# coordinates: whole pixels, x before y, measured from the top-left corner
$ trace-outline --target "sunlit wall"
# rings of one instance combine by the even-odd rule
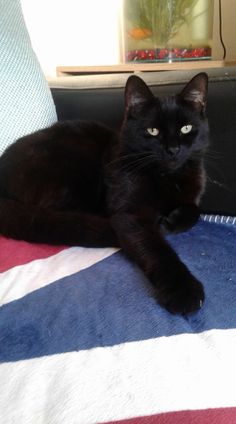
[[[37,55],[45,74],[54,76],[56,66],[63,65],[105,65],[116,64],[120,62],[120,11],[123,0],[42,0],[38,1],[26,0],[21,0],[24,15],[34,49]]]

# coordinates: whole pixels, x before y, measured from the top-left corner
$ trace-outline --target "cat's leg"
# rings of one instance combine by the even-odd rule
[[[197,205],[193,204],[186,204],[180,206],[172,211],[166,216],[162,217],[158,222],[158,224],[161,228],[164,233],[176,233],[186,231],[193,227],[198,221],[200,215],[200,211]]]
[[[111,220],[113,227],[117,234],[121,246],[131,259],[133,259],[140,267],[146,276],[154,286],[158,302],[172,313],[177,313],[184,314],[193,312],[201,308],[204,300],[204,291],[202,285],[190,272],[164,238],[160,232],[154,232],[144,226],[139,220],[137,216],[127,213],[118,213],[112,216]]]
[[[86,247],[118,247],[118,241],[115,233],[110,224],[109,218],[80,211],[57,211],[28,204],[26,205],[13,199],[8,199],[0,198],[0,234],[10,238],[32,242],[53,244],[78,245]]]

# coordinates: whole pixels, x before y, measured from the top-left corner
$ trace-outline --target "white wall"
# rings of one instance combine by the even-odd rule
[[[222,0],[222,32],[224,43],[227,49],[226,60],[231,61],[236,61],[236,0]],[[214,17],[213,38],[214,41],[213,46],[213,56],[221,60],[223,52],[219,36],[219,14],[218,1],[215,1]]]
[[[119,30],[120,32],[119,17],[122,1],[123,0],[21,0],[24,15],[34,49],[46,75],[53,76],[56,74],[56,66],[65,65],[107,65],[119,63],[120,59]]]

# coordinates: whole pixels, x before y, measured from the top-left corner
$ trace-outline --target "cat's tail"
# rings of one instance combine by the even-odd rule
[[[111,227],[108,218],[81,212],[56,211],[32,205],[27,205],[12,199],[0,198],[0,234],[7,237],[19,240],[24,240],[30,242],[53,244],[78,245],[88,247],[114,247],[118,246],[118,242],[116,236]]]

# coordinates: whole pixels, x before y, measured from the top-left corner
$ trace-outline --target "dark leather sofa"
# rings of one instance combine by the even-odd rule
[[[223,67],[218,69],[205,70],[209,76],[209,91],[207,111],[211,132],[211,145],[206,163],[208,178],[207,189],[201,203],[202,211],[206,213],[236,216],[236,67]],[[73,76],[60,77],[49,82],[57,110],[59,120],[76,119],[96,120],[118,129],[122,121],[124,105],[123,95],[125,83],[130,74],[109,74],[107,75]],[[147,83],[157,96],[176,93],[194,75],[200,71],[171,71],[143,73],[139,74]]]

